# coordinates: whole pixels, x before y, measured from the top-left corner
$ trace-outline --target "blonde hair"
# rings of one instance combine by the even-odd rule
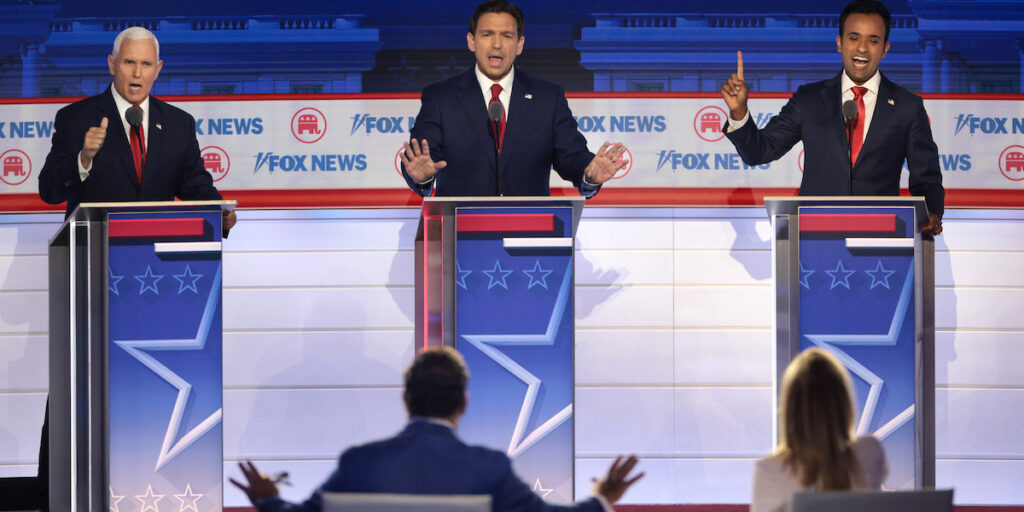
[[[849,490],[854,482],[863,482],[859,464],[850,446],[853,435],[854,412],[852,386],[848,373],[835,356],[823,349],[814,347],[803,351],[790,363],[783,377],[780,405],[780,441],[778,452],[785,464],[798,474],[801,484],[806,487],[817,484],[821,490]]]
[[[143,40],[148,39],[153,40],[155,47],[156,57],[159,61],[159,43],[155,35],[146,28],[138,26],[134,26],[123,30],[115,38],[111,55],[116,58],[118,56],[122,43],[125,39],[132,40]]]

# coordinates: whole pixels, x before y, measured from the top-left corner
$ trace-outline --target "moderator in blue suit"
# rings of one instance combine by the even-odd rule
[[[853,0],[840,15],[840,33],[836,37],[837,49],[842,55],[844,70],[832,79],[801,86],[777,116],[759,131],[749,119],[746,84],[743,79],[742,54],[738,54],[737,72],[723,86],[721,92],[730,110],[730,118],[724,129],[746,164],[758,165],[776,160],[788,152],[800,140],[804,145],[804,168],[799,194],[805,196],[897,196],[904,161],[909,169],[909,190],[912,195],[925,197],[930,219],[921,228],[924,233],[940,234],[944,204],[944,192],[937,148],[932,136],[929,120],[921,98],[885,78],[877,68],[889,49],[890,14],[884,5],[874,0]],[[849,124],[845,123],[841,107],[846,100],[856,105],[857,114]]]
[[[457,196],[548,196],[551,168],[587,197],[594,195],[601,185],[627,164],[621,159],[625,149],[621,144],[604,143],[596,155],[588,151],[586,139],[578,130],[561,87],[529,75],[512,66],[524,45],[524,17],[519,7],[502,0],[492,0],[479,5],[472,17],[467,35],[467,46],[476,55],[476,66],[462,74],[425,88],[421,97],[421,108],[401,156],[403,173],[409,186],[420,195]],[[498,121],[492,122],[488,112],[494,112]]]
[[[490,495],[492,512],[540,512],[544,511],[613,512],[611,507],[642,474],[628,476],[638,460],[634,457],[615,460],[604,479],[595,484],[595,495],[572,506],[549,505],[513,472],[511,461],[504,453],[487,448],[466,445],[455,434],[459,419],[465,410],[468,372],[460,355],[451,348],[425,350],[418,354],[406,373],[403,399],[410,416],[409,425],[393,437],[348,449],[341,455],[337,468],[310,498],[301,504],[291,504],[280,499],[273,481],[262,475],[251,462],[240,464],[246,483],[231,479],[232,483],[244,491],[260,512],[312,512],[321,510],[324,492],[387,493],[441,495]]]

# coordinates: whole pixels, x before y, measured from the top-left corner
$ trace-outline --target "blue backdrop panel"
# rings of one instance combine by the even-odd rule
[[[859,434],[873,434],[883,442],[891,473],[885,484],[889,488],[913,488],[915,479],[915,396],[914,379],[915,363],[914,230],[914,207],[874,208],[814,208],[800,208],[801,220],[810,215],[895,215],[895,229],[884,232],[809,232],[801,228],[799,246],[800,278],[800,349],[818,345],[835,354],[850,372],[856,393],[857,429]],[[867,240],[864,248],[850,248],[850,240]],[[907,246],[883,248],[887,241],[899,244],[898,240],[909,241]]]
[[[470,368],[469,407],[459,426],[460,434],[467,442],[485,445],[508,453],[518,474],[548,501],[567,503],[573,500],[573,312],[573,258],[572,239],[573,211],[571,207],[550,208],[459,208],[456,217],[457,236],[456,251],[457,272],[456,311],[457,347]],[[477,215],[508,214],[554,214],[554,231],[541,233],[458,232],[459,215],[466,213]],[[511,238],[538,240],[570,240],[569,245],[555,248],[508,248],[505,241]]]
[[[188,243],[220,241],[220,211],[175,213],[121,213],[109,215],[112,225],[120,220],[202,218],[206,228],[201,236],[140,236],[109,239],[109,453],[110,510],[156,511],[169,510],[202,512],[222,510],[222,384],[221,293],[222,271],[220,252],[189,251]],[[166,244],[160,252],[156,243]]]

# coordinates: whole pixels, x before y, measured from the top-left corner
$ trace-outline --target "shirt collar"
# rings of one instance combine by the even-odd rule
[[[479,65],[474,65],[475,74],[481,89],[484,93],[485,100],[490,100],[490,94],[491,84],[498,83],[502,88],[502,93],[511,93],[512,84],[514,80],[515,70],[514,66],[506,76],[500,80],[496,82],[487,77],[480,69]]]
[[[861,86],[868,89],[872,93],[877,96],[880,84],[881,76],[880,71],[876,70],[876,73],[866,82]],[[853,87],[857,85],[849,78],[844,69],[841,79],[841,92],[845,93]]]
[[[116,107],[119,113],[121,120],[125,123],[125,112],[133,105],[119,94],[112,84],[110,88]],[[143,110],[144,114],[148,114],[148,108],[150,97],[148,94],[147,97],[141,102],[139,106]]]

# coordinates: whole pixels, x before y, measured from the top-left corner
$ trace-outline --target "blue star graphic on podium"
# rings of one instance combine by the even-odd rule
[[[521,271],[529,277],[529,283],[527,289],[531,289],[534,285],[538,285],[546,289],[548,288],[546,280],[549,275],[554,271],[541,268],[540,259],[536,259],[534,267],[530,270]]]
[[[138,295],[142,295],[145,291],[150,290],[155,294],[159,295],[159,291],[156,284],[165,276],[162,275],[154,274],[151,268],[151,266],[147,265],[146,272],[142,275],[133,276],[138,280],[142,286]]]
[[[198,295],[197,283],[200,278],[202,278],[202,274],[194,274],[191,270],[190,265],[186,265],[185,273],[181,274],[175,274],[174,277],[178,280],[180,284],[178,293],[180,294],[187,290],[190,290]]]
[[[837,265],[835,270],[826,270],[825,273],[832,277],[832,281],[830,289],[834,289],[838,286],[842,286],[849,290],[850,286],[848,278],[857,271],[851,270],[846,270],[841,260],[837,260]]]
[[[465,280],[467,276],[473,272],[470,270],[463,270],[459,262],[456,262],[457,268],[457,276],[456,281],[458,286],[465,290],[468,289]]]
[[[810,270],[805,269],[802,262],[799,263],[800,269],[800,282],[801,286],[809,290],[810,286],[808,280],[811,275],[816,271]]]
[[[506,270],[501,267],[499,260],[495,260],[495,264],[493,270],[487,270],[481,271],[491,279],[488,285],[488,290],[496,286],[500,286],[508,291],[508,286],[505,279],[514,271],[510,270]]]
[[[151,355],[149,351],[203,351],[210,335],[213,322],[219,303],[221,276],[221,269],[218,265],[195,337],[187,339],[113,340],[115,344],[122,348],[143,365],[177,390],[176,397],[156,463],[155,471],[164,466],[220,422],[223,410],[218,408],[192,429],[183,435],[178,436],[190,397],[193,392],[193,384],[187,381]],[[211,384],[219,387],[219,381]],[[209,389],[201,393],[211,393]]]
[[[116,295],[120,295],[119,294],[118,286],[120,282],[125,276],[121,275],[115,275],[112,270],[112,268],[108,266],[109,291]]]
[[[875,270],[866,270],[865,272],[873,279],[869,289],[873,289],[877,286],[882,286],[886,289],[890,289],[889,278],[896,271],[885,269],[881,260],[878,260]]]

